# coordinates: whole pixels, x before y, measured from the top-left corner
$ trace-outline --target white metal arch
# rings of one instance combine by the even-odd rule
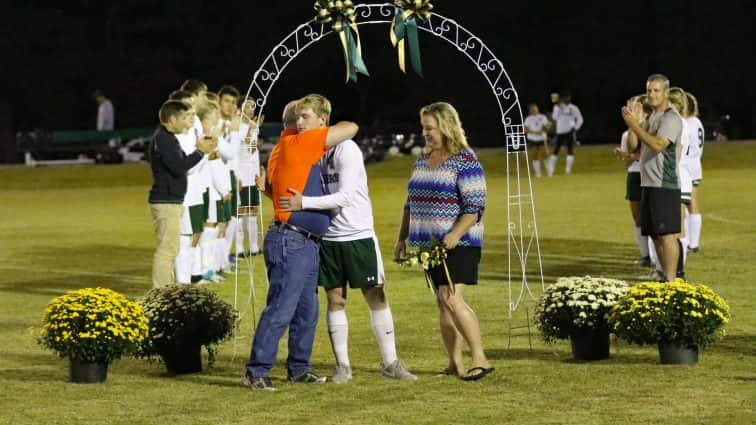
[[[485,44],[480,38],[453,20],[432,12],[430,18],[426,22],[418,21],[418,28],[445,40],[471,60],[484,77],[496,98],[501,116],[501,121],[505,128],[505,134],[516,133],[518,129],[511,126],[523,124],[518,95],[502,63]],[[293,59],[310,46],[333,32],[328,24],[319,24],[314,19],[299,26],[274,47],[261,66],[255,73],[245,96],[254,98],[257,106],[258,115],[262,113],[267,101],[268,96],[278,80]],[[394,16],[394,5],[389,3],[355,4],[356,25],[391,23]],[[514,137],[513,142],[518,147],[522,140]]]
[[[540,278],[540,285],[543,290],[544,283],[529,164],[526,147],[522,113],[518,95],[502,63],[481,39],[454,20],[432,12],[428,21],[417,21],[419,29],[447,41],[473,62],[488,84],[498,104],[501,123],[504,127],[506,140],[508,263],[508,284],[510,331],[512,314],[518,307],[526,294],[535,299],[528,284],[527,265],[532,249],[536,251],[537,270]],[[303,51],[332,32],[329,24],[320,24],[314,19],[299,26],[274,47],[254,74],[245,96],[245,101],[251,97],[256,101],[258,119],[262,114],[270,92],[290,63]],[[355,4],[356,25],[390,24],[394,17],[395,7],[392,3]],[[519,295],[513,294],[513,283],[519,283]],[[520,179],[527,177],[527,187]]]

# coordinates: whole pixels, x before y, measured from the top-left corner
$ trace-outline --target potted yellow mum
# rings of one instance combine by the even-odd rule
[[[638,345],[657,344],[659,352],[661,364],[694,364],[698,362],[699,347],[713,343],[724,335],[724,326],[730,319],[729,307],[724,299],[703,284],[692,284],[678,279],[670,283],[644,282],[632,287],[613,308],[610,314],[610,326],[618,337]]]
[[[129,300],[121,294],[106,288],[86,288],[69,292],[50,301],[44,313],[42,328],[39,332],[39,344],[54,351],[58,356],[68,358],[70,362],[70,381],[75,382],[101,382],[105,380],[109,363],[135,351],[146,337],[148,332],[147,321],[141,306]]]

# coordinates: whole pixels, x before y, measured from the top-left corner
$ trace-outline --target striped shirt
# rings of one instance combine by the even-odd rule
[[[428,155],[421,156],[415,163],[408,185],[408,197],[404,208],[409,210],[409,246],[414,247],[428,246],[433,240],[442,241],[445,235],[450,232],[457,221],[463,214],[478,214],[478,220],[460,240],[459,246],[482,247],[483,233],[482,216],[486,201],[486,183],[482,166],[472,151],[463,149],[456,155],[452,156],[435,168],[428,168]]]

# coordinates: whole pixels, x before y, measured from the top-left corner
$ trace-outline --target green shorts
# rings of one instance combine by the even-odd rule
[[[230,171],[231,186],[232,190],[232,195],[230,203],[231,210],[231,217],[237,217],[237,207],[239,199],[238,189],[237,184],[237,180],[234,172]]]
[[[641,201],[641,181],[640,172],[628,172],[626,179],[626,194],[625,199],[629,201]]]
[[[318,284],[325,289],[329,289],[346,286],[348,281],[350,288],[364,288],[384,284],[383,268],[380,256],[376,249],[376,244],[373,238],[359,239],[361,240],[339,242],[322,240],[320,244],[320,264]]]
[[[255,186],[243,186],[241,189],[241,206],[245,207],[260,206],[260,197],[259,192]]]
[[[204,229],[204,224],[208,217],[206,212],[206,208],[204,204],[199,204],[197,205],[188,206],[189,212],[192,231],[195,235],[196,234],[202,233]]]
[[[228,222],[231,216],[230,201],[225,201],[221,199],[221,200],[216,201],[217,221],[219,223]]]
[[[203,193],[203,203],[205,222],[209,217],[209,210],[210,204],[209,193],[209,189]]]

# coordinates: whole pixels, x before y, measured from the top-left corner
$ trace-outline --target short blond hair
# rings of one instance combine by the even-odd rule
[[[195,108],[195,112],[198,118],[202,120],[209,114],[214,111],[219,111],[219,104],[216,102],[208,100],[203,101],[198,103]]]
[[[332,110],[330,101],[324,96],[317,94],[309,94],[298,101],[296,108],[298,110],[309,108],[318,116],[324,119],[326,124],[329,123]]]
[[[672,87],[669,91],[669,101],[672,107],[683,117],[687,117],[687,96],[686,92],[682,89],[678,87]]]
[[[466,135],[457,111],[451,104],[444,102],[436,102],[429,105],[422,107],[420,111],[420,119],[425,115],[431,116],[437,121],[439,130],[443,136],[443,141],[448,151],[454,156],[463,149],[472,151],[467,142]]]

